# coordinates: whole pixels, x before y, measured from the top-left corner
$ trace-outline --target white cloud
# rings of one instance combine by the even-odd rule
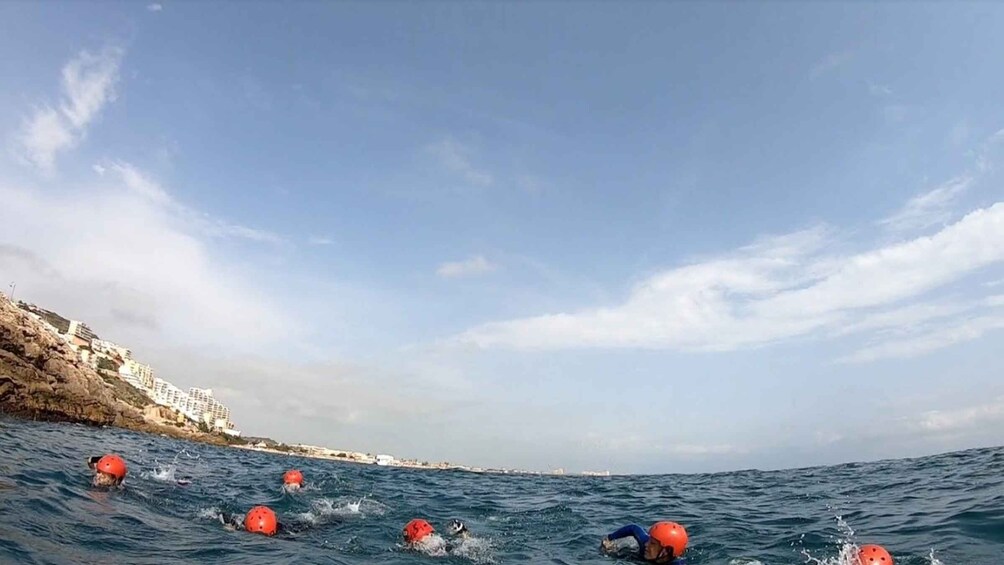
[[[933,433],[952,433],[1004,423],[1004,397],[998,397],[990,403],[951,410],[935,410],[929,411],[918,417],[913,425],[921,431]]]
[[[72,146],[76,142],[73,133],[57,111],[49,107],[43,107],[36,112],[34,116],[23,123],[22,130],[18,136],[18,141],[23,148],[25,159],[43,171],[51,171],[54,167],[56,153]]]
[[[323,236],[313,236],[308,239],[308,244],[312,245],[321,246],[333,245],[334,241],[332,238]]]
[[[62,96],[58,111],[47,104],[42,106],[31,117],[26,119],[16,138],[25,160],[45,172],[51,172],[54,167],[56,154],[75,145],[86,135],[86,128],[95,119],[106,104],[115,99],[115,85],[118,80],[120,63],[123,53],[122,49],[109,47],[96,55],[83,50],[65,65],[62,71]]]
[[[913,357],[960,343],[977,339],[990,332],[1004,328],[1004,313],[997,313],[953,322],[948,325],[931,330],[909,338],[887,341],[876,345],[863,348],[840,360],[851,363],[868,362],[885,358],[904,358]],[[992,298],[987,306],[994,307]]]
[[[900,316],[889,312],[902,307],[904,301],[919,300],[925,293],[959,280],[987,266],[1004,260],[1004,202],[974,211],[936,233],[857,254],[830,256],[817,248],[825,239],[810,231],[759,242],[728,255],[658,273],[636,285],[622,303],[604,307],[486,324],[469,330],[454,339],[484,348],[555,349],[590,347],[695,350],[729,350],[803,336],[839,333],[864,323],[862,330],[882,326],[875,315]]]
[[[263,243],[278,244],[284,242],[284,238],[272,232],[231,223],[222,219],[198,212],[178,202],[157,182],[131,164],[123,162],[114,162],[109,165],[110,170],[118,174],[126,188],[154,204],[175,215],[205,235],[224,238],[236,238]]]
[[[279,307],[271,305],[264,294],[231,275],[225,263],[215,256],[201,234],[167,207],[128,190],[120,179],[113,179],[96,186],[54,194],[0,183],[0,240],[7,245],[0,252],[0,271],[17,280],[23,296],[69,315],[87,320],[99,332],[133,344],[159,345],[163,341],[202,347],[215,346],[235,350],[259,347],[273,340],[288,339],[295,328]]]
[[[886,85],[873,83],[869,83],[868,86],[869,93],[873,96],[891,96],[893,93],[891,89]]]
[[[99,176],[103,176],[107,170],[106,167],[103,166],[99,164],[93,164],[92,168]]]
[[[895,214],[880,221],[880,224],[892,230],[901,231],[926,228],[947,222],[951,218],[952,208],[959,196],[969,189],[973,183],[973,176],[965,175],[948,181],[930,191],[912,198],[904,207]]]
[[[442,264],[438,267],[436,272],[440,277],[447,278],[452,278],[482,275],[496,270],[498,266],[491,262],[481,255],[477,255],[462,261],[454,262],[447,262]]]
[[[157,3],[152,3],[147,5],[147,10],[153,12],[159,12],[163,10],[163,6],[161,4]]]
[[[476,167],[473,163],[471,158],[472,150],[449,137],[427,146],[426,150],[435,157],[441,166],[463,178],[466,182],[478,186],[488,186],[494,183],[493,175]]]

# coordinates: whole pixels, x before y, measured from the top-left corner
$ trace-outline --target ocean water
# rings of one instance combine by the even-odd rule
[[[704,475],[668,475],[601,478],[479,475],[452,471],[421,471],[340,463],[206,446],[125,431],[3,419],[0,428],[0,563],[207,563],[456,564],[489,563],[614,564],[627,562],[598,554],[599,538],[620,525],[671,519],[686,525],[691,541],[688,557],[691,564],[800,564],[848,565],[853,544],[875,542],[888,547],[900,565],[999,565],[1004,563],[1004,448],[981,449],[922,458],[772,472],[747,471]],[[475,537],[445,557],[411,552],[399,545],[401,527],[412,517],[427,517],[440,531],[451,518],[466,520]],[[270,538],[226,530],[215,517],[221,509],[243,512],[256,503],[272,505],[284,523],[297,526],[299,533]],[[112,491],[91,488],[85,458],[108,451],[120,453],[130,463],[126,487]],[[286,495],[279,486],[283,472],[292,466],[302,470],[310,484],[302,492]],[[192,480],[188,487],[176,484],[182,478]]]

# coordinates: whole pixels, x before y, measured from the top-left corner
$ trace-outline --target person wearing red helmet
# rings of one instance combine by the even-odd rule
[[[292,469],[287,471],[286,471],[283,477],[283,488],[287,491],[293,491],[298,490],[303,487],[304,480],[303,475],[299,470]]]
[[[891,555],[886,549],[881,546],[872,544],[868,544],[861,547],[858,552],[858,560],[860,565],[894,565],[894,561]]]
[[[406,544],[409,548],[417,550],[430,555],[440,556],[446,555],[449,549],[448,545],[442,536],[438,534],[430,523],[426,520],[417,518],[408,522],[404,527],[402,533]]]
[[[235,513],[223,512],[219,514],[219,520],[229,529],[270,536],[287,531],[283,524],[279,522],[276,513],[268,506],[260,505],[252,508],[243,516]]]
[[[127,467],[125,462],[120,456],[111,454],[104,454],[106,455],[90,457],[87,463],[89,468],[96,472],[92,480],[92,485],[98,487],[109,487],[118,486],[122,484],[127,473]]]
[[[630,537],[634,539],[638,547],[636,556],[645,562],[678,565],[687,565],[683,554],[687,548],[688,536],[683,526],[674,522],[663,521],[655,523],[647,532],[639,526],[634,524],[625,526],[611,533],[601,541],[601,551],[608,553],[615,552],[618,548],[614,541]]]

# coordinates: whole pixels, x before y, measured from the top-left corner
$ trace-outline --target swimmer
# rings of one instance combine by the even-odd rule
[[[303,483],[304,479],[302,473],[298,470],[288,470],[283,477],[283,488],[289,492],[298,490],[303,487]]]
[[[686,531],[682,526],[674,522],[656,522],[647,533],[639,526],[634,524],[625,526],[606,536],[601,542],[600,550],[606,553],[614,552],[617,548],[614,540],[630,537],[634,538],[638,546],[637,557],[646,562],[664,564],[669,563],[673,565],[685,565],[686,561],[682,556],[687,546],[688,538]]]
[[[466,525],[458,519],[453,519],[446,529],[448,534],[456,538],[467,539],[471,537],[472,535]]]
[[[858,553],[858,560],[860,565],[894,565],[893,558],[886,549],[880,546],[872,544],[861,546]]]
[[[410,548],[431,555],[446,555],[449,548],[447,543],[440,535],[436,533],[432,525],[427,521],[423,519],[413,519],[407,523],[403,529],[403,535],[406,545]]]
[[[123,459],[117,455],[107,454],[106,455],[90,457],[87,462],[88,467],[96,472],[92,480],[92,485],[96,487],[112,487],[122,485],[127,472],[127,468]]]
[[[252,533],[257,533],[268,536],[274,535],[280,531],[281,526],[274,511],[270,508],[266,506],[255,506],[249,510],[245,516],[223,512],[219,516],[220,521],[229,529],[237,531],[243,530]]]
[[[227,529],[235,531],[243,531],[270,536],[278,534],[295,534],[305,530],[307,526],[288,525],[280,522],[275,512],[267,506],[254,506],[243,517],[237,514],[222,511],[218,516],[219,520]]]

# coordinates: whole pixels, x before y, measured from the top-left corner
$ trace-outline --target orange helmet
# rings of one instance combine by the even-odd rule
[[[681,556],[686,548],[688,540],[688,536],[683,526],[674,522],[664,521],[655,523],[649,530],[649,537],[657,541],[663,548],[671,549],[673,558]]]
[[[249,510],[245,518],[244,523],[246,531],[253,533],[260,533],[269,536],[274,535],[277,531],[278,527],[278,523],[276,515],[273,510],[266,506],[256,506]]]
[[[99,459],[95,466],[95,470],[112,475],[116,480],[120,481],[124,479],[127,472],[127,468],[123,459],[117,455],[107,454]]]
[[[878,545],[870,544],[861,547],[858,553],[858,558],[860,565],[894,565],[893,558],[886,549]]]
[[[403,530],[403,534],[407,543],[415,543],[420,541],[430,534],[434,533],[434,528],[428,521],[421,519],[413,519],[406,524]]]
[[[302,485],[304,479],[302,473],[298,470],[289,470],[283,475],[283,480],[284,484],[293,484]]]

